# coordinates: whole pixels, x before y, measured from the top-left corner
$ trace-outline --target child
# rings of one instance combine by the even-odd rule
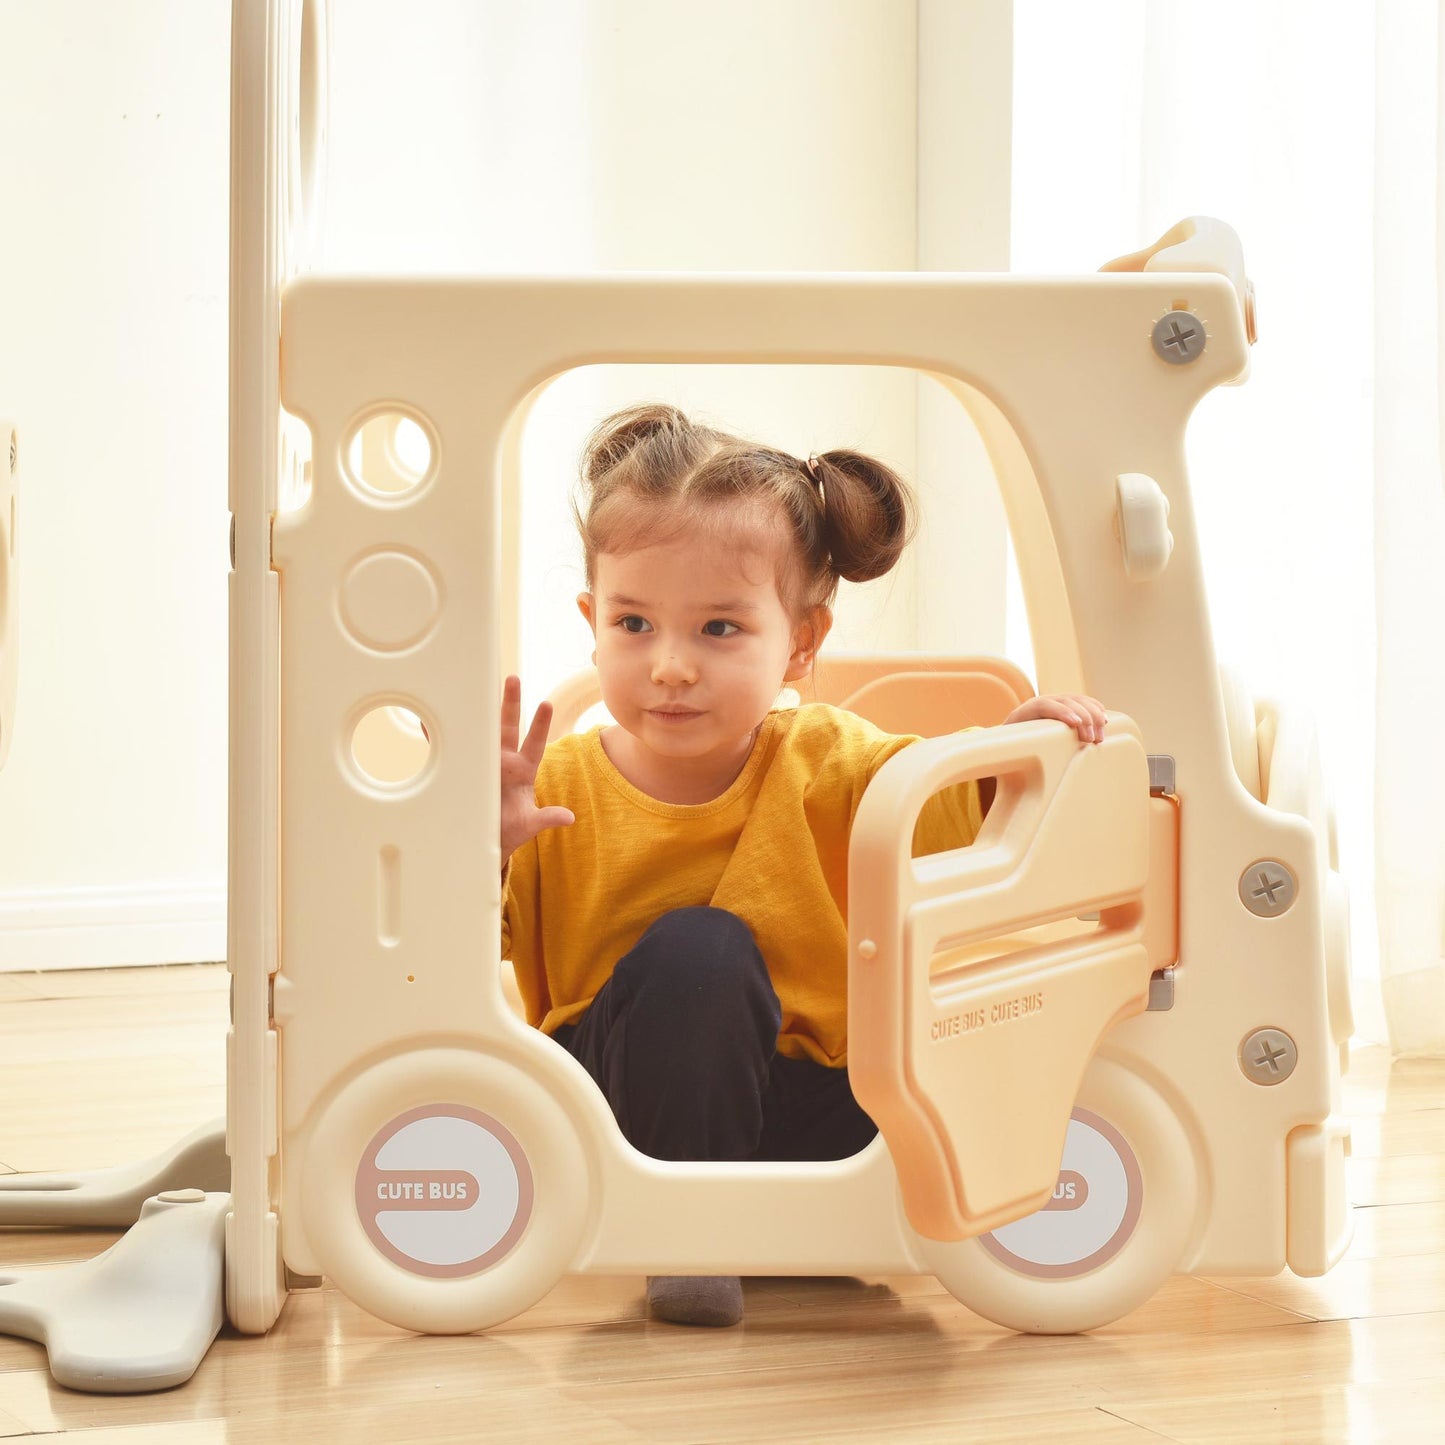
[[[830,608],[840,577],[861,582],[888,572],[909,534],[910,494],[886,465],[849,450],[803,460],[695,424],[671,406],[648,405],[613,415],[589,439],[581,466],[587,506],[578,512],[588,587],[577,602],[594,635],[602,696],[616,724],[546,744],[551,712],[543,702],[519,747],[520,680],[506,679],[501,718],[501,838],[504,867],[503,955],[512,958],[528,1018],[576,1056],[603,1090],[625,1136],[639,1151],[664,1160],[832,1160],[856,1154],[877,1132],[850,1092],[846,1063],[846,898],[849,830],[864,788],[885,760],[917,738],[889,735],[848,711],[821,704],[774,708],[781,687],[806,678],[832,623]],[[652,1314],[682,1323],[733,1325],[743,1312],[738,1278],[662,1277],[647,1281]],[[970,844],[983,820],[978,786],[969,782],[931,799],[914,839],[914,854]],[[1021,705],[1006,721],[1053,717],[1074,725],[1082,742],[1100,739],[1104,709],[1088,697],[1041,697]]]

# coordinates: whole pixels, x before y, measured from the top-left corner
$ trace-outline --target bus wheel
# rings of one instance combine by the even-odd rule
[[[1090,1330],[1112,1322],[1146,1301],[1179,1267],[1201,1214],[1200,1171],[1183,1125],[1165,1099],[1136,1073],[1114,1060],[1096,1057],[1089,1066],[1069,1125],[1061,1169],[1053,1200],[1041,1210],[982,1236],[959,1242],[921,1241],[926,1262],[951,1294],[968,1308],[1001,1325],[1024,1333],[1061,1334]]]

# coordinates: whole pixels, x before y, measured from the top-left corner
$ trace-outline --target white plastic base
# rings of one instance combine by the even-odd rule
[[[230,1191],[230,1162],[226,1154],[225,1120],[220,1119],[199,1127],[165,1152],[140,1161],[107,1169],[60,1174],[21,1173],[0,1177],[0,1225],[123,1226],[134,1223],[151,1196],[174,1190]]]
[[[223,1323],[225,1220],[231,1196],[183,1188],[145,1200],[137,1223],[110,1249],[83,1264],[0,1275],[0,1332],[32,1339],[45,1345],[54,1379],[71,1389],[101,1393],[135,1393],[181,1385],[192,1376]]]

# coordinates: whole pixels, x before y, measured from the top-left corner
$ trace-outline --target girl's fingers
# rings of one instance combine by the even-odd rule
[[[1093,719],[1087,705],[1087,699],[1078,695],[1068,695],[1061,700],[1065,705],[1068,715],[1065,719],[1074,729],[1080,741],[1086,743],[1095,740]]]
[[[1097,742],[1102,740],[1107,723],[1106,710],[1098,700],[1086,695],[1081,695],[1074,699],[1077,706],[1082,709],[1089,721],[1091,730],[1091,740]]]
[[[1081,742],[1098,742],[1102,740],[1107,723],[1107,712],[1097,700],[1086,695],[1044,695],[1035,698],[1019,710],[1023,717],[1056,720],[1063,722],[1075,730]]]
[[[1074,728],[1081,742],[1101,742],[1107,721],[1104,709],[1095,699],[1086,695],[1062,695],[1046,699],[1049,703],[1057,704],[1060,710],[1054,715]]]
[[[501,731],[500,742],[502,750],[516,752],[518,744],[518,733],[520,717],[520,702],[521,688],[519,676],[509,675],[504,682],[501,710]]]
[[[551,702],[543,701],[538,706],[524,743],[521,748],[522,755],[535,765],[540,763],[546,744],[553,712],[553,708]]]
[[[541,809],[535,820],[539,831],[551,828],[569,826],[575,822],[575,815],[568,809],[557,806]]]
[[[1065,723],[1074,729],[1081,742],[1093,741],[1093,726],[1087,712],[1080,707],[1079,700],[1071,697],[1052,697],[1045,700],[1051,709],[1051,716]]]

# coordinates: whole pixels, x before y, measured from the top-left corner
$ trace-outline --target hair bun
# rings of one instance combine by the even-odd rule
[[[676,446],[679,439],[691,430],[691,424],[685,414],[677,408],[664,403],[646,403],[622,410],[606,418],[590,435],[584,445],[580,469],[583,481],[592,482],[611,471],[641,445],[663,441],[669,449]]]
[[[834,570],[841,578],[860,583],[881,576],[895,565],[912,534],[913,520],[909,490],[894,470],[876,459],[852,450],[836,450],[816,456],[816,475],[821,484],[824,501],[822,527]]]

